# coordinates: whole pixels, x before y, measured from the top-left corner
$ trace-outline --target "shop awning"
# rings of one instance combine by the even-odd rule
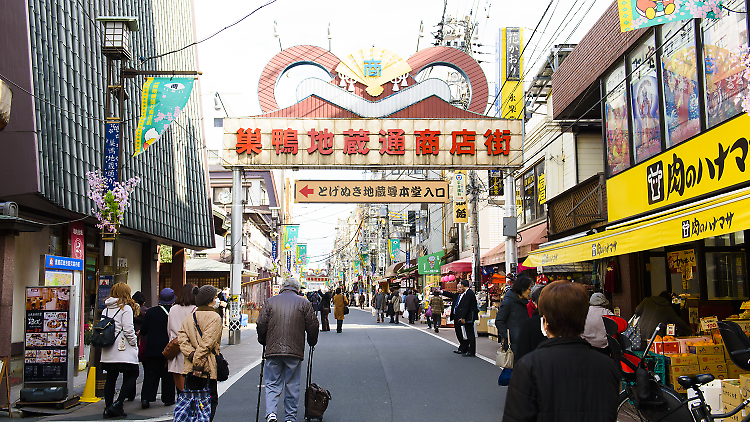
[[[241,282],[242,287],[249,286],[263,282],[266,282],[272,280],[272,278],[270,278],[250,279],[253,277],[244,276],[243,279],[242,284]]]
[[[537,249],[539,245],[544,243],[547,236],[547,224],[543,223],[520,232],[521,241],[517,245],[519,257],[527,256],[532,250]],[[505,244],[504,242],[482,255],[480,262],[482,266],[494,265],[505,262]]]
[[[565,264],[599,259],[709,238],[750,228],[750,188],[746,188],[703,201],[697,204],[691,204],[647,219],[592,235],[574,239],[545,247],[531,252],[522,265],[530,267]]]
[[[471,272],[472,268],[471,257],[466,257],[466,258],[449,263],[441,266],[441,274],[445,274],[451,272]]]

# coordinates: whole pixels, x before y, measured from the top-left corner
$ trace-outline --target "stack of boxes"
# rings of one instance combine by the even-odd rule
[[[712,345],[703,345],[689,346],[689,352],[698,356],[699,374],[712,374],[717,379],[728,379],[726,360],[724,353],[724,344],[714,344]]]
[[[698,356],[694,354],[684,353],[682,354],[677,354],[665,355],[669,366],[669,384],[677,391],[681,393],[687,393],[686,389],[679,384],[676,380],[681,376],[693,376],[699,374],[700,370]]]

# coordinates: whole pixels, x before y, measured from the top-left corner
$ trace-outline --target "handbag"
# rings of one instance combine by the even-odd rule
[[[425,315],[427,318],[431,318],[432,316],[432,311],[431,306],[428,306],[427,311],[426,309]]]
[[[349,313],[349,307],[346,305],[344,305],[343,309],[343,313],[344,315],[348,315]]]
[[[629,339],[632,345],[632,350],[641,350],[642,346],[640,321],[640,317],[634,315],[628,322],[628,328],[621,334]]]
[[[514,354],[511,348],[509,329],[507,332],[508,340],[507,345],[501,345],[497,352],[496,359],[496,366],[501,367],[505,369],[512,369],[514,361]]]
[[[229,376],[229,368],[228,363],[221,353],[217,353],[212,347],[211,351],[215,357],[217,369],[217,381],[226,381]],[[196,313],[193,313],[194,322],[197,330],[200,336],[202,337],[202,332],[197,321]]]
[[[207,385],[206,388],[201,390],[183,390],[178,396],[174,410],[174,422],[209,422],[211,410],[211,394]]]
[[[181,351],[177,336],[167,344],[162,352],[162,354],[166,359],[170,360],[176,357]]]

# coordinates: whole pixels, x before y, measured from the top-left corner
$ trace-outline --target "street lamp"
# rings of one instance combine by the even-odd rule
[[[104,23],[104,43],[101,49],[103,54],[120,58],[132,59],[132,55],[130,51],[130,47],[131,39],[130,32],[135,32],[139,30],[137,17],[127,16],[111,16],[107,17],[98,17],[97,20]]]

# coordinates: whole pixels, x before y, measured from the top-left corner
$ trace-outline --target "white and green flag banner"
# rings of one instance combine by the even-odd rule
[[[152,78],[145,80],[142,94],[140,116],[135,138],[135,156],[143,152],[158,139],[178,116],[187,103],[193,87],[194,79],[190,78]]]

